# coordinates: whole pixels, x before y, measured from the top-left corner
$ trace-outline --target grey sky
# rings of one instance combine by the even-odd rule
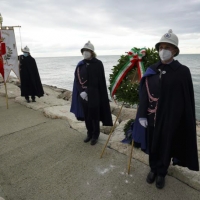
[[[3,25],[21,25],[22,46],[28,45],[33,55],[38,56],[61,56],[80,55],[80,48],[89,40],[94,44],[97,55],[120,55],[134,47],[153,47],[166,32],[170,29],[179,37],[179,45],[181,53],[200,53],[200,28],[199,24],[200,14],[200,0],[192,0],[188,1],[182,0],[170,0],[166,1],[162,0],[142,0],[138,1],[132,0],[128,0],[124,1],[120,0],[84,0],[86,1],[78,0],[74,1],[66,0],[0,0],[0,12],[4,19]],[[21,44],[20,43],[19,30],[15,29],[18,51],[20,53]]]

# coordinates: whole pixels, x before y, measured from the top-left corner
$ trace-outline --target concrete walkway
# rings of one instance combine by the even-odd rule
[[[83,143],[85,135],[76,131],[71,128],[66,120],[45,118],[41,111],[35,111],[17,103],[13,99],[9,99],[9,109],[6,109],[5,98],[0,95],[0,200],[70,200],[103,200],[152,199],[173,200],[177,199],[186,200],[199,199],[200,192],[170,176],[166,176],[166,187],[159,191],[154,184],[150,185],[145,181],[149,168],[148,166],[136,160],[132,160],[131,172],[130,176],[126,174],[126,170],[128,160],[127,156],[111,149],[107,148],[102,159],[99,158],[106,138],[100,135],[100,142],[93,146]]]

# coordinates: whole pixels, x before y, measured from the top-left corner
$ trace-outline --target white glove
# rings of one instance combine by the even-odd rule
[[[139,122],[142,126],[146,128],[148,125],[147,118],[139,118]]]
[[[85,92],[81,92],[80,95],[82,99],[87,101],[88,99],[87,93],[84,91]]]

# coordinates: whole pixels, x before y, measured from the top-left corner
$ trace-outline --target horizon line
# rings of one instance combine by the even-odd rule
[[[70,56],[33,56],[36,58],[51,58],[66,57],[82,57],[82,55],[72,55]],[[200,53],[182,53],[184,54],[180,54],[177,56],[182,55],[200,55]],[[97,57],[100,56],[121,56],[125,54],[120,54],[122,55],[97,55]]]

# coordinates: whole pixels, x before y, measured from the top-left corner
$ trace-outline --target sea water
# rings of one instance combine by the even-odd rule
[[[43,84],[45,84],[55,86],[59,88],[63,88],[72,91],[74,76],[74,71],[76,67],[77,63],[83,59],[82,56],[74,56],[72,57],[51,57],[35,58],[39,71],[42,83]],[[196,108],[196,117],[199,121],[200,119],[200,54],[182,54],[184,55],[180,55],[175,58],[177,60],[184,65],[188,66],[191,72],[194,88]],[[108,87],[109,85],[109,75],[110,73],[111,75],[113,66],[117,65],[120,58],[120,56],[118,55],[113,55],[109,56],[98,56],[97,58],[103,62],[107,84]]]

